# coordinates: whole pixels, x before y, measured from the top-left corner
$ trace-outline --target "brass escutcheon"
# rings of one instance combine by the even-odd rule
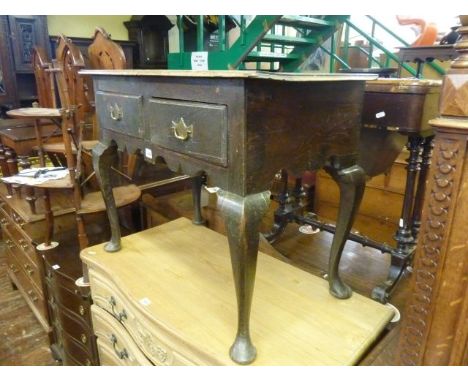
[[[193,125],[191,125],[187,126],[187,125],[182,117],[181,117],[179,121],[177,122],[172,121],[172,124],[171,129],[173,129],[174,135],[177,139],[185,141],[185,140],[189,139],[190,135],[193,134]]]

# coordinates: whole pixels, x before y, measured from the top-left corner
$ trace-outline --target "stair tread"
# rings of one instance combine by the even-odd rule
[[[245,60],[245,61],[249,62],[254,61],[260,61],[264,62],[269,61],[289,61],[298,59],[299,55],[295,54],[276,52],[267,52],[263,51],[261,52],[255,51],[251,51],[248,55]]]
[[[308,28],[324,27],[334,26],[336,22],[318,18],[307,17],[301,16],[293,16],[287,15],[289,16],[283,16],[276,24],[291,26],[303,27]]]
[[[301,45],[314,44],[317,42],[315,38],[298,37],[290,36],[276,35],[272,34],[268,34],[263,37],[262,42],[275,43],[287,45]]]

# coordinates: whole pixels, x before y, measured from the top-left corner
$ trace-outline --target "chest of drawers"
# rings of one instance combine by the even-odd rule
[[[45,273],[50,319],[53,331],[52,348],[66,366],[79,366],[98,365],[99,361],[97,355],[96,342],[91,323],[91,301],[89,288],[76,285],[75,280],[82,276],[82,264],[77,255],[78,249],[70,251],[68,248],[59,252],[49,252],[44,255]]]
[[[0,184],[0,219],[1,231],[6,244],[8,268],[8,274],[11,280],[21,293],[44,329],[49,333],[51,329],[48,321],[47,300],[44,281],[44,269],[42,257],[36,250],[36,245],[42,242],[45,230],[44,210],[42,200],[38,199],[36,203],[37,207],[36,214],[32,214],[26,200],[15,193],[12,197],[8,197],[4,184]],[[56,221],[56,231],[69,229],[74,226],[73,210],[65,197],[56,194],[52,196],[54,203],[54,213]]]
[[[228,243],[225,237],[204,227],[194,226],[187,218],[181,218],[157,227],[124,237],[125,248],[117,254],[106,253],[101,244],[82,251],[81,258],[88,265],[93,303],[91,313],[101,365],[233,365],[228,348],[235,331],[235,291],[231,275]],[[356,293],[348,300],[338,300],[329,295],[325,281],[264,254],[260,253],[257,283],[252,312],[252,338],[258,345],[258,353],[253,365],[333,365],[356,364],[365,351],[370,347],[394,314],[386,307]]]

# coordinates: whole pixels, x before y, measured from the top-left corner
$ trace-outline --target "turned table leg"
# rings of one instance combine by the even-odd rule
[[[413,204],[417,176],[420,168],[419,165],[422,137],[418,135],[413,135],[408,138],[407,147],[410,153],[406,169],[407,173],[404,198],[399,227],[394,237],[397,243],[397,247],[391,252],[391,263],[388,275],[387,280],[380,285],[374,288],[372,292],[372,298],[383,303],[387,302],[391,292],[399,281],[409,263],[414,249],[415,241],[412,232],[412,220]]]
[[[251,341],[249,323],[256,269],[259,240],[259,225],[268,208],[270,200],[270,192],[264,192],[243,197],[226,191],[219,191],[218,196],[219,207],[224,217],[229,244],[238,306],[238,327],[235,340],[230,349],[230,357],[236,362],[242,364],[252,363],[256,356],[256,350]]]
[[[426,187],[427,176],[431,162],[432,151],[433,147],[433,140],[434,136],[430,136],[425,138],[422,144],[422,149],[420,169],[419,174],[414,203],[412,219],[412,235],[415,243],[416,243],[420,228],[421,224],[421,215]]]
[[[332,166],[324,168],[332,177],[338,185],[340,190],[340,197],[338,215],[335,234],[333,238],[329,261],[328,274],[330,293],[334,296],[341,299],[345,299],[350,297],[352,293],[351,288],[342,281],[339,274],[339,265],[341,258],[343,249],[353,224],[354,218],[363,196],[365,185],[365,175],[364,171],[359,165],[355,165],[348,167],[344,167],[339,162]]]
[[[111,184],[111,167],[117,156],[117,146],[114,142],[109,145],[99,143],[92,148],[93,165],[101,190],[105,204],[110,225],[111,233],[111,239],[104,247],[107,252],[115,252],[121,249],[121,235],[118,214]]]
[[[192,195],[193,199],[194,211],[193,224],[198,225],[204,225],[205,221],[203,218],[201,210],[201,193],[202,187],[206,182],[206,174],[203,172],[201,172],[193,177],[192,178]]]

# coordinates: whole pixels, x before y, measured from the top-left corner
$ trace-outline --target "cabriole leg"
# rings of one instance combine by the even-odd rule
[[[238,328],[235,340],[230,349],[230,357],[239,364],[249,364],[256,358],[256,350],[252,343],[250,336],[249,323],[256,269],[259,240],[259,225],[268,208],[270,200],[270,192],[264,192],[243,197],[229,192],[221,191],[218,194],[218,202],[220,209],[223,214],[228,237],[238,306]]]
[[[363,169],[359,165],[354,165],[350,167],[344,168],[339,164],[332,167],[327,167],[326,170],[338,184],[340,191],[340,198],[338,215],[335,234],[333,238],[329,261],[328,276],[330,292],[333,296],[341,299],[345,299],[351,296],[352,292],[351,288],[342,281],[339,274],[339,265],[341,258],[343,249],[352,226],[357,211],[363,196],[365,185],[365,174]]]
[[[106,145],[100,142],[92,148],[93,160],[93,166],[99,183],[106,207],[107,213],[109,220],[111,232],[111,239],[104,247],[107,252],[115,252],[121,249],[121,235],[118,214],[116,205],[112,190],[110,178],[111,167],[117,156],[117,146],[113,141],[110,145]]]

